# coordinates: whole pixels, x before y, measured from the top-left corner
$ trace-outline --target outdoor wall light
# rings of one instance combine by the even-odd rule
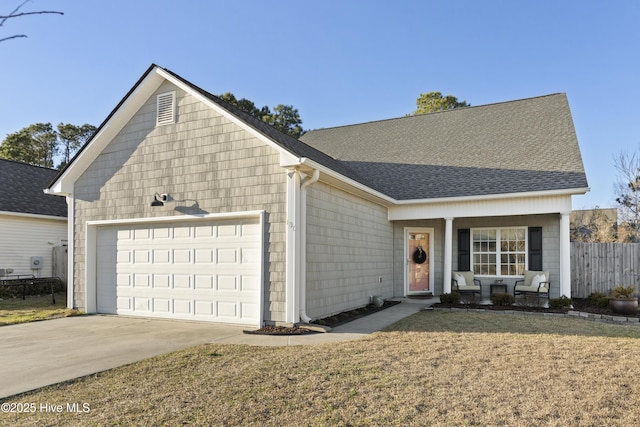
[[[168,199],[168,195],[166,194],[161,194],[155,193],[154,198],[154,199],[151,203],[152,208],[153,207],[158,206],[164,206],[164,201],[165,203]]]

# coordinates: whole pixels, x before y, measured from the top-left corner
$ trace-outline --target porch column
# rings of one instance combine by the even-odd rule
[[[562,212],[560,220],[560,230],[559,234],[560,240],[560,296],[564,295],[571,299],[571,277],[570,254],[570,212]]]
[[[453,229],[452,225],[453,221],[453,218],[445,218],[445,235],[444,256],[443,293],[451,293],[451,284],[452,262],[452,250],[453,246],[452,242],[453,238]]]

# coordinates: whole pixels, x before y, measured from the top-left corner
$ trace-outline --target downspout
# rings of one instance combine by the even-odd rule
[[[298,291],[299,293],[300,243],[300,191],[301,185],[299,172],[295,169],[289,169],[287,172],[287,216],[286,239],[286,274],[285,311],[285,321],[292,324],[298,322],[298,318],[299,308],[297,303],[299,299]]]
[[[301,196],[300,200],[301,204],[300,217],[299,225],[301,226],[300,235],[300,263],[299,288],[299,307],[300,319],[306,323],[310,323],[312,319],[306,314],[306,234],[307,216],[306,218],[307,204],[306,189],[318,181],[320,174],[319,170],[315,169],[311,177],[307,177],[302,183],[301,188]]]
[[[67,229],[67,302],[67,308],[71,309],[76,308],[74,299],[75,287],[75,279],[74,281],[75,272],[74,268],[75,238],[74,229],[75,231],[75,198],[72,194],[66,197],[67,207],[67,218],[68,222]]]

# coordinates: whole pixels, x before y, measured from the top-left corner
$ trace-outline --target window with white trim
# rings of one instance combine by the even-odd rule
[[[157,95],[157,115],[156,126],[171,124],[175,122],[175,91],[163,93]]]
[[[526,267],[527,247],[527,227],[510,227],[508,228],[487,228],[471,230],[472,248],[471,252],[472,267],[475,275],[498,276],[523,276]]]

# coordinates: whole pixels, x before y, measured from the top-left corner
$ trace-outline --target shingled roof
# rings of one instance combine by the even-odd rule
[[[35,166],[20,162],[0,158],[0,213],[7,212],[39,215],[63,217],[67,217],[67,207],[65,198],[53,195],[47,195],[43,191],[57,174],[56,170]]]
[[[554,94],[545,96],[482,106],[463,108],[428,114],[311,131],[302,136],[301,141],[329,155],[351,169],[365,180],[367,185],[398,200],[456,197],[572,189],[582,189],[588,186],[566,94]]]
[[[239,109],[165,68],[152,64],[97,130],[96,136],[151,72],[161,69],[210,101],[218,105],[293,155],[311,160],[343,176],[397,200],[405,200],[494,195],[559,190],[585,190],[588,185],[569,107],[565,93],[474,107],[460,108],[443,112],[309,131],[297,140]],[[93,140],[89,140],[76,155],[77,158]],[[66,167],[51,181],[51,187],[64,172]],[[74,163],[74,157],[67,167]]]

